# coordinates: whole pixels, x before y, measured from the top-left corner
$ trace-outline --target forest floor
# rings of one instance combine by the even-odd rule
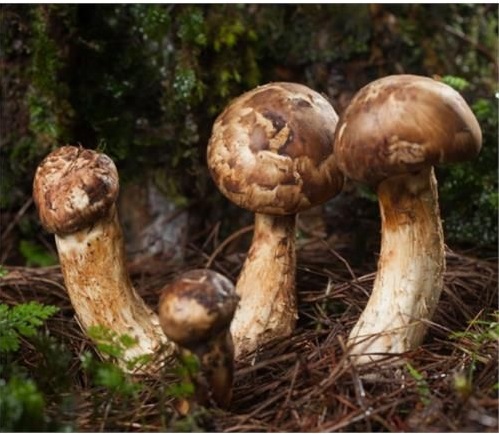
[[[11,305],[34,300],[59,307],[59,312],[45,323],[50,334],[65,345],[70,354],[68,368],[64,375],[68,383],[62,393],[49,386],[45,392],[47,412],[52,421],[70,426],[77,431],[134,431],[317,432],[347,431],[420,432],[498,432],[498,285],[497,258],[478,257],[472,252],[459,253],[446,249],[445,288],[423,346],[398,358],[397,367],[385,368],[373,364],[356,369],[345,355],[345,340],[366,303],[374,280],[375,258],[362,265],[352,266],[349,259],[323,242],[308,248],[303,244],[298,251],[297,287],[299,296],[299,323],[293,336],[270,344],[237,362],[232,404],[228,410],[195,408],[185,417],[175,410],[175,399],[164,391],[176,377],[158,375],[138,378],[142,388],[136,394],[123,396],[96,385],[88,372],[82,368],[82,354],[95,348],[78,326],[58,267],[35,268],[5,267],[6,273],[0,280],[0,299]],[[192,246],[183,264],[167,263],[158,258],[130,265],[130,272],[136,288],[150,306],[155,308],[161,287],[180,272],[208,265],[235,280],[245,255],[220,250],[216,256],[204,253],[201,248]],[[23,344],[16,361],[29,368],[37,376],[40,366],[48,363],[28,341]],[[370,380],[368,373],[377,373],[377,380]]]

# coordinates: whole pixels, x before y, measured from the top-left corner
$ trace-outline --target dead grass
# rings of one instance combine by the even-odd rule
[[[445,275],[445,289],[423,347],[402,356],[398,368],[385,368],[374,365],[355,369],[345,356],[345,339],[367,301],[374,277],[375,262],[356,269],[350,266],[348,260],[323,242],[320,248],[299,250],[297,281],[300,303],[300,318],[297,330],[291,338],[272,343],[237,363],[233,403],[228,411],[198,409],[191,417],[183,418],[175,412],[171,398],[165,397],[164,388],[173,378],[152,377],[139,379],[146,384],[138,399],[102,399],[103,391],[94,387],[81,368],[79,357],[93,347],[77,326],[58,267],[42,268],[6,267],[8,274],[0,279],[0,298],[4,303],[15,304],[33,300],[58,306],[61,312],[47,323],[50,334],[65,343],[73,357],[68,374],[71,381],[72,406],[60,414],[60,405],[49,405],[48,410],[54,418],[65,419],[80,431],[200,431],[250,432],[413,431],[451,431],[498,432],[498,342],[493,340],[474,341],[472,336],[451,338],[452,332],[473,331],[473,319],[493,321],[497,311],[497,259],[482,259],[447,251],[447,271]],[[213,255],[191,245],[190,257],[181,265],[151,259],[139,264],[131,264],[130,269],[136,287],[150,305],[155,306],[161,287],[181,271],[208,264],[235,280],[243,259],[241,254],[225,254],[221,248]],[[35,366],[39,359],[27,342],[21,358],[26,366]],[[457,381],[468,378],[469,389],[461,387]],[[380,378],[370,382],[368,373],[376,372]]]

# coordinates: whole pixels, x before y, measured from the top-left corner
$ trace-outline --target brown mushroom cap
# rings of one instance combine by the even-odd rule
[[[338,193],[343,185],[343,176],[337,168],[333,153],[333,137],[338,117],[331,105],[323,96],[303,85],[292,83],[270,83],[248,92],[233,100],[215,121],[207,152],[208,165],[213,178],[224,195],[239,206],[254,212],[278,215],[293,214],[325,202]]]
[[[418,171],[426,166],[463,161],[474,158],[480,151],[482,138],[480,127],[473,113],[461,95],[449,86],[443,83],[429,78],[412,75],[394,75],[377,80],[363,87],[355,96],[341,117],[336,130],[335,145],[335,153],[339,167],[347,176],[355,180],[375,184],[388,177],[399,174]]]
[[[204,269],[187,271],[181,277],[165,287],[162,291],[159,303],[159,313],[160,323],[166,336],[179,345],[188,349],[192,349],[197,345],[205,343],[215,337],[225,329],[228,329],[238,303],[239,299],[235,292],[234,286],[230,280],[215,271]]]
[[[64,234],[73,233],[93,224],[96,220],[105,216],[117,198],[119,189],[119,183],[117,170],[112,160],[107,156],[92,150],[84,149],[72,146],[65,146],[56,150],[47,156],[39,166],[36,172],[33,185],[33,196],[42,224],[46,230],[53,233]]]

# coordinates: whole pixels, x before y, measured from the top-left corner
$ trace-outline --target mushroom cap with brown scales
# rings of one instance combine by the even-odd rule
[[[38,167],[33,184],[33,196],[39,215],[42,224],[46,230],[52,233],[65,234],[73,233],[93,224],[97,220],[105,216],[116,201],[119,191],[118,173],[115,164],[108,156],[90,150],[72,146],[64,146],[49,154]]]
[[[222,193],[237,205],[253,212],[275,215],[294,214],[325,202],[337,194],[343,187],[343,176],[337,168],[333,152],[333,142],[335,129],[338,118],[332,106],[323,96],[304,85],[293,83],[277,82],[261,86],[243,94],[231,102],[215,121],[207,152],[208,165],[212,176]]]
[[[477,156],[481,147],[482,136],[480,127],[473,113],[461,95],[448,85],[430,78],[413,75],[394,75],[379,79],[367,85],[358,92],[340,118],[336,131],[335,142],[335,153],[339,167],[349,178],[374,185],[391,176],[416,172],[428,166],[465,161]]]
[[[132,370],[127,362],[135,357],[156,352],[162,345],[169,353],[173,348],[167,341],[161,329],[157,316],[145,303],[134,289],[127,271],[123,239],[116,206],[119,184],[117,168],[109,157],[96,151],[72,146],[65,146],[55,150],[42,161],[37,170],[33,184],[33,194],[42,225],[49,231],[55,233],[55,241],[65,285],[80,325],[86,332],[91,326],[99,325],[111,330],[120,336],[126,334],[136,339],[136,344],[126,350],[120,363],[126,371]],[[139,370],[150,373],[158,368],[153,364],[146,364]]]
[[[224,276],[214,271],[205,269],[198,269],[186,272],[177,279],[163,289],[159,303],[159,315],[160,323],[166,335],[177,344],[194,352],[196,348],[203,345],[220,334],[228,330],[240,297],[236,295],[232,282]]]
[[[200,371],[189,378],[194,383],[195,389],[194,399],[201,405],[209,405],[213,403],[221,407],[227,407],[231,401],[234,370],[234,347],[230,330],[230,326],[239,298],[231,281],[222,275],[214,271],[206,269],[198,269],[185,272],[178,278],[163,288],[159,303],[159,318],[162,329],[166,336],[178,345],[181,353],[194,354],[200,362]]]

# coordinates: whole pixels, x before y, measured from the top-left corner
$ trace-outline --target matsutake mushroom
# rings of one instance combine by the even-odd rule
[[[439,211],[436,180],[433,165],[460,162],[476,157],[480,150],[482,140],[480,127],[470,108],[460,94],[444,83],[428,78],[411,75],[393,75],[370,83],[357,93],[341,117],[337,127],[335,141],[335,153],[340,169],[351,179],[367,183],[375,188],[378,196],[382,223],[381,251],[372,294],[364,310],[349,336],[350,353],[357,364],[378,360],[387,354],[403,353],[419,346],[424,338],[428,322],[433,314],[443,287],[443,276],[445,265],[443,234]]]
[[[318,93],[303,85],[283,82],[269,84],[255,88],[232,101],[215,121],[207,151],[207,161],[213,179],[223,194],[237,205],[255,213],[253,241],[235,288],[241,300],[231,326],[236,356],[253,351],[263,344],[275,338],[289,336],[293,331],[297,318],[297,305],[295,289],[295,250],[296,214],[325,202],[340,192],[343,185],[343,176],[337,168],[333,152],[333,138],[338,117],[330,103]]]
[[[103,326],[120,335],[126,334],[136,339],[136,344],[125,351],[125,360],[153,353],[163,346],[168,350],[167,340],[162,332],[157,315],[148,307],[134,289],[127,272],[122,233],[115,204],[119,190],[118,173],[112,160],[107,156],[96,151],[70,146],[64,146],[54,151],[45,158],[37,169],[33,186],[33,195],[42,225],[47,231],[54,233],[64,281],[78,320],[84,331],[95,325]]]
[[[159,316],[161,325],[166,336],[178,345],[181,353],[196,356],[200,363],[200,371],[192,378],[195,388],[195,397],[198,404],[205,405],[215,404],[221,407],[227,407],[231,401],[234,364],[234,349],[231,335],[229,329],[239,298],[236,294],[232,282],[217,272],[205,269],[197,269],[184,273],[170,284],[163,288],[159,303]]]

